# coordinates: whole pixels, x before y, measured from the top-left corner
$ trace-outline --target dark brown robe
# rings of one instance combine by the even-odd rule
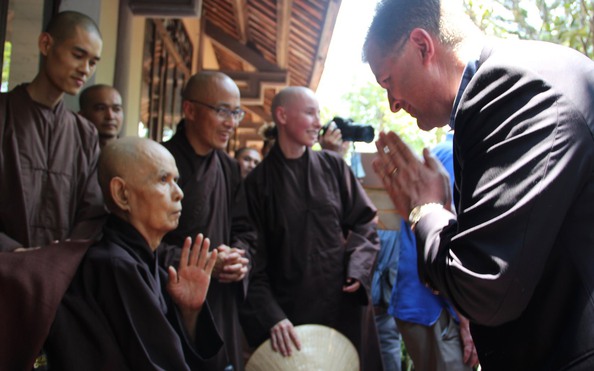
[[[101,193],[96,177],[96,168],[99,152],[97,131],[90,122],[67,109],[62,100],[53,110],[33,101],[26,90],[26,85],[20,85],[8,93],[0,94],[0,252],[20,247],[44,246],[55,240],[93,238],[99,233],[106,214]]]
[[[183,121],[178,125],[176,134],[164,145],[175,157],[180,176],[178,183],[184,193],[182,204],[182,213],[178,228],[165,237],[165,241],[181,247],[186,236],[194,237],[200,232],[211,240],[211,249],[223,244],[246,250],[249,258],[250,246],[255,243],[255,232],[250,223],[246,205],[245,195],[238,163],[221,150],[214,150],[207,156],[197,155],[186,138],[185,131],[185,124]],[[248,280],[241,283],[220,283],[213,278],[208,294],[208,301],[218,328],[225,342],[225,350],[219,354],[216,361],[202,365],[201,370],[214,370],[219,371],[229,364],[233,365],[235,371],[243,370],[241,331],[238,316],[238,301],[242,301]]]
[[[50,327],[55,316],[57,308],[91,242],[76,241],[65,241],[39,249],[25,252],[0,252],[0,370],[27,371],[32,370],[35,359],[39,355],[45,340],[50,331]]]
[[[166,290],[168,274],[158,261],[157,252],[152,251],[140,233],[130,224],[114,216],[110,216],[105,226],[103,239],[89,248],[74,278],[59,307],[47,341],[45,345],[50,369],[61,370],[200,370],[200,361],[204,358],[213,357],[223,346],[207,305],[202,307],[195,332],[196,344],[187,335],[181,316]],[[157,250],[178,248],[161,243]]]
[[[294,160],[286,159],[277,144],[261,164],[248,175],[245,185],[250,213],[257,227],[258,241],[254,256],[254,266],[247,297],[240,311],[245,332],[250,345],[255,346],[269,338],[269,329],[286,317],[296,326],[303,324],[322,324],[337,329],[351,340],[360,353],[362,370],[375,371],[383,369],[370,295],[370,284],[379,244],[374,221],[376,210],[346,163],[334,153],[325,151],[317,152],[308,149],[302,157]],[[350,294],[341,291],[347,277],[359,280],[363,286],[358,292]]]

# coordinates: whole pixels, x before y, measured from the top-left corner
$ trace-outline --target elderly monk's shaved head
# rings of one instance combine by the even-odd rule
[[[217,90],[223,87],[237,91],[237,95],[239,96],[239,89],[233,80],[228,76],[222,73],[214,71],[203,71],[192,76],[186,84],[182,92],[183,99],[191,100],[206,101],[217,94]]]
[[[45,30],[48,33],[55,39],[60,42],[73,36],[77,26],[88,32],[96,34],[101,38],[101,34],[97,25],[91,18],[84,14],[74,11],[62,11],[52,18]]]
[[[101,189],[107,206],[113,212],[119,211],[113,201],[113,196],[110,190],[110,182],[116,177],[122,178],[124,181],[135,183],[147,182],[154,172],[160,170],[155,168],[155,164],[160,163],[163,159],[175,162],[168,150],[158,143],[150,139],[134,137],[125,137],[111,143],[102,150],[99,160],[98,167],[98,177]]]

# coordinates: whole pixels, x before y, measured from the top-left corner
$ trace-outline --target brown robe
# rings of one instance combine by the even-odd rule
[[[33,101],[26,90],[26,85],[20,85],[8,93],[0,94],[0,252],[20,247],[44,246],[55,240],[93,238],[99,233],[106,214],[101,193],[96,177],[96,168],[99,152],[97,131],[90,122],[67,109],[62,100],[53,110]]]
[[[91,242],[76,241],[65,241],[36,250],[18,253],[10,252],[0,252],[0,291],[1,295],[0,318],[0,370],[31,370],[48,334],[58,306],[74,275],[80,262]]]
[[[240,312],[243,326],[250,345],[256,346],[268,338],[270,329],[286,317],[296,326],[303,324],[322,324],[337,329],[351,340],[359,352],[362,370],[376,371],[383,369],[373,311],[370,301],[370,284],[379,244],[374,221],[376,210],[346,163],[334,153],[325,151],[317,152],[308,149],[301,158],[292,160],[285,158],[279,146],[275,145],[261,164],[248,175],[245,185],[250,213],[257,227],[258,239],[248,293]],[[363,284],[358,292],[349,295],[341,290],[348,276],[358,280]]]
[[[215,327],[208,306],[204,305],[200,313],[195,330],[196,343],[188,337],[181,316],[166,289],[168,274],[160,264],[157,252],[164,253],[173,246],[161,244],[155,253],[151,250],[146,241],[132,225],[115,216],[110,216],[105,226],[103,239],[89,248],[74,278],[59,307],[47,341],[45,345],[50,369],[68,370],[200,370],[202,357],[208,358],[218,353],[223,344]]]
[[[184,193],[182,204],[182,213],[178,228],[164,238],[168,243],[181,246],[187,236],[195,237],[200,232],[211,240],[211,249],[223,244],[246,250],[249,258],[249,249],[255,242],[255,232],[250,223],[246,205],[245,195],[238,163],[221,150],[214,150],[207,156],[197,155],[186,138],[184,120],[178,125],[176,134],[164,145],[175,157],[180,176],[178,183]],[[221,370],[229,364],[233,365],[235,371],[243,371],[242,338],[238,315],[238,301],[242,300],[246,289],[247,279],[240,283],[220,283],[213,278],[208,293],[208,301],[217,326],[225,342],[225,348],[218,356],[216,361],[203,364],[200,370]]]

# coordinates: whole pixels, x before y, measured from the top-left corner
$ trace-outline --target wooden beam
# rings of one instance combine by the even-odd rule
[[[248,21],[246,8],[247,8],[247,0],[233,0],[232,2],[233,10],[236,22],[238,34],[239,34],[239,41],[245,45],[248,39],[247,26],[246,26]]]
[[[269,122],[272,121],[272,117],[270,113],[265,110],[262,105],[245,105],[244,107],[255,115],[261,117],[265,122]]]
[[[275,89],[285,87],[288,82],[288,76],[287,71],[274,71],[276,72],[258,71],[253,72],[247,71],[219,71],[229,76],[237,83],[240,88],[241,98],[242,104],[247,105],[262,105],[264,102],[264,89],[271,87]]]
[[[281,68],[285,69],[288,67],[289,53],[289,37],[291,18],[291,9],[293,4],[293,0],[277,0],[277,26],[276,49],[276,55],[277,65]]]
[[[282,71],[279,67],[273,63],[270,62],[257,52],[236,40],[207,20],[205,28],[206,35],[211,38],[212,41],[253,66],[260,71]]]
[[[177,68],[181,70],[186,76],[191,76],[191,72],[189,68],[185,64],[184,60],[179,54],[174,43],[166,29],[161,19],[154,19],[155,26],[157,31],[160,35],[168,52],[172,56],[175,61]]]
[[[327,55],[329,46],[339,9],[341,4],[341,0],[330,0],[327,10],[323,28],[320,37],[314,63],[310,77],[309,88],[315,91],[317,88],[323,71],[325,62]]]

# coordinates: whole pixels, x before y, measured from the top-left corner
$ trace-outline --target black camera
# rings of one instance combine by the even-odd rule
[[[355,123],[352,119],[347,119],[337,116],[335,116],[332,120],[325,125],[324,126],[321,131],[321,136],[325,133],[329,126],[331,122],[335,123],[337,128],[341,131],[342,139],[343,141],[364,142],[369,143],[373,141],[375,134],[373,126]]]

